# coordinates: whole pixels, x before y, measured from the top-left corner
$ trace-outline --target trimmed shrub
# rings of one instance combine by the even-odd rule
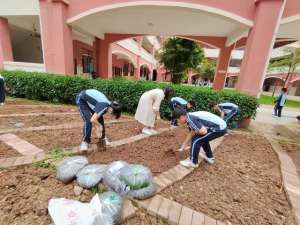
[[[82,90],[93,88],[97,89],[105,94],[110,100],[118,100],[123,106],[124,111],[130,113],[135,113],[140,96],[146,91],[156,88],[164,88],[170,84],[164,83],[160,83],[145,81],[133,81],[122,79],[115,79],[105,80],[101,79],[91,80],[75,76],[64,76],[44,73],[17,71],[1,71],[1,74],[5,77],[7,85],[9,89],[9,95],[17,97],[60,103],[75,104],[75,96]],[[172,85],[176,92],[176,96],[180,96],[188,100],[194,100],[196,103],[195,111],[202,110],[210,111],[209,104],[213,99],[219,102],[231,102],[239,105],[241,112],[237,119],[255,117],[257,107],[259,106],[258,101],[255,97],[244,95],[234,91],[225,90],[221,91],[215,91],[209,88],[204,88],[181,85]],[[170,111],[166,102],[163,102],[160,112],[163,118],[170,118]]]

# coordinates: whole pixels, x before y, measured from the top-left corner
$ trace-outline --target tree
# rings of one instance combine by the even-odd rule
[[[196,70],[200,75],[203,79],[207,79],[212,80],[214,77],[216,69],[216,60],[207,58],[204,58],[201,63],[197,68]]]
[[[284,80],[284,85],[285,87],[287,83],[291,74],[294,72],[296,72],[297,67],[300,65],[300,48],[292,47],[288,47],[283,50],[284,54],[285,52],[284,56],[271,60],[270,64],[269,65],[269,69],[275,68],[280,70],[282,71],[283,70],[287,71],[287,75],[285,81]]]
[[[190,40],[172,37],[172,38],[167,39],[164,45],[160,54],[160,61],[165,67],[168,73],[170,73],[172,82],[177,84],[181,82],[184,76],[190,68],[195,70],[201,62],[204,57],[204,52],[202,48],[195,42]]]

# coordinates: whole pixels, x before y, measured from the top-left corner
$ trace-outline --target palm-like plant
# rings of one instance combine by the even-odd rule
[[[290,76],[294,71],[295,73],[297,68],[300,64],[300,48],[293,47],[289,47],[283,50],[283,51],[285,54],[281,57],[270,61],[269,68],[278,68],[276,69],[288,68],[287,75],[284,82],[284,86],[286,86],[287,81],[288,82]]]
[[[180,83],[190,67],[192,69],[196,69],[201,62],[204,57],[204,52],[202,48],[195,42],[190,40],[172,37],[172,38],[167,39],[162,50],[160,54],[160,61],[165,67],[167,71],[171,74],[171,78],[173,83]]]

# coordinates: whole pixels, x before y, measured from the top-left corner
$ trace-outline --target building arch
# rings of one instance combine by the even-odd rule
[[[137,65],[135,60],[128,54],[124,51],[114,50],[116,51],[112,51],[112,55],[116,55],[117,57],[118,58],[125,59],[129,61],[133,64],[136,69],[137,67]]]
[[[158,6],[179,7],[193,9],[203,11],[227,18],[233,20],[238,21],[242,24],[249,26],[253,26],[253,15],[251,15],[250,8],[254,8],[253,2],[250,1],[246,2],[245,0],[245,5],[239,4],[234,4],[234,2],[241,3],[235,0],[226,0],[232,2],[232,4],[227,4],[235,7],[228,8],[228,6],[225,10],[226,5],[221,3],[202,1],[206,3],[195,3],[195,1],[160,1],[156,0],[148,1],[128,1],[120,0],[112,4],[106,4],[101,1],[96,2],[91,0],[87,1],[76,0],[78,1],[72,1],[69,5],[70,10],[69,14],[70,16],[67,21],[67,22],[71,24],[77,20],[96,13],[103,12],[115,9],[127,7],[144,6]]]

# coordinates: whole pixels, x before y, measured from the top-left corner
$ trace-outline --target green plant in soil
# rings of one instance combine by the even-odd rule
[[[93,187],[89,190],[92,190],[90,191],[96,194],[98,193],[99,194],[103,193],[107,191],[107,188],[104,186],[98,187],[100,186],[97,186]]]
[[[55,169],[55,167],[54,162],[62,159],[65,157],[72,156],[75,154],[70,151],[71,150],[65,150],[58,148],[53,148],[47,155],[45,159],[41,161],[33,163],[33,166],[43,168],[50,168]]]

